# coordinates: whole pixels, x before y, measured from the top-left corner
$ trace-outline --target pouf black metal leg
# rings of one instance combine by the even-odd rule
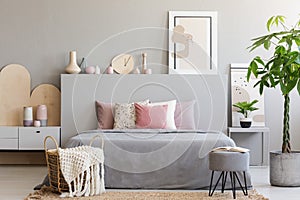
[[[233,173],[239,184],[242,190],[244,195],[247,196],[248,195],[247,186],[245,174],[245,171],[243,171],[244,179],[244,185],[245,183],[244,188],[242,185],[236,173],[237,172],[233,172]],[[245,186],[245,191],[244,189]]]
[[[228,173],[226,170],[225,174],[225,178],[224,176],[224,172],[223,174],[222,181],[222,185],[221,192],[224,193],[225,185],[226,184],[227,174]]]
[[[232,187],[233,198],[236,199],[236,195],[235,182],[234,172],[230,172],[231,185]]]
[[[209,196],[212,196],[211,190],[213,181],[214,171],[212,171],[211,175],[211,179],[209,189]]]
[[[244,193],[247,197],[248,194],[247,187],[246,174],[244,170],[243,172],[244,177],[245,189],[246,193]]]
[[[213,181],[214,171],[212,171],[211,180],[209,191],[209,196],[212,196],[218,184],[219,183],[221,178],[224,179],[224,171],[222,171],[214,187],[212,191],[211,190],[212,185]],[[223,186],[223,181],[222,184]]]

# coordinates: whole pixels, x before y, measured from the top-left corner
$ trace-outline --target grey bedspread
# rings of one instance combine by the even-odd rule
[[[107,188],[133,188],[156,189],[189,189],[208,188],[210,180],[210,172],[208,168],[208,152],[215,147],[224,146],[235,146],[234,142],[228,137],[220,132],[209,132],[185,130],[149,130],[132,129],[128,130],[96,130],[86,131],[78,135],[71,138],[67,143],[67,147],[71,147],[88,144],[94,136],[100,134],[104,140],[105,168],[105,183]],[[95,140],[92,146],[99,146],[100,142]],[[248,182],[250,186],[249,174],[248,176]]]

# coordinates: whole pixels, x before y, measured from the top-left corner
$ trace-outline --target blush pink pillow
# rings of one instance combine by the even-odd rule
[[[167,115],[168,105],[159,105],[155,106],[143,105],[136,103],[133,105],[135,106],[136,118],[136,128],[145,129],[147,128],[152,129],[163,129],[166,127],[167,121]]]
[[[105,103],[98,101],[95,102],[96,106],[96,114],[98,122],[98,129],[112,129],[113,127],[114,122],[113,111],[113,104],[109,103]]]

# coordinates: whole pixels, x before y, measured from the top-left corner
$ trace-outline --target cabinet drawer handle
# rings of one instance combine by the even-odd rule
[[[39,129],[37,132],[36,130],[36,133],[40,133]]]

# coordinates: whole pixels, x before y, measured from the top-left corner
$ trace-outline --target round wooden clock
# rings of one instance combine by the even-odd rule
[[[121,54],[113,58],[111,65],[116,72],[120,74],[127,74],[131,72],[133,70],[134,66],[134,59],[132,55],[126,54]]]

